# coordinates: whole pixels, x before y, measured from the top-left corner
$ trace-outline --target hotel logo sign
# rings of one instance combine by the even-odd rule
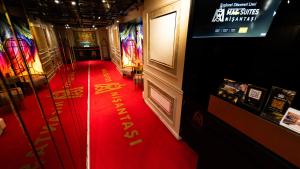
[[[224,22],[225,9],[217,9],[212,20],[212,22]]]
[[[244,3],[220,3],[220,7],[217,9],[216,10],[214,15],[212,19],[212,22],[253,22],[256,20],[260,13],[260,9],[255,6],[257,6],[257,2],[246,2]]]

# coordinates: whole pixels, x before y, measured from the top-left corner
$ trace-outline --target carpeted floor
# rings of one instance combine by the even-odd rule
[[[86,168],[87,122],[88,76],[90,72],[90,157],[89,155],[91,169],[196,169],[197,156],[184,142],[176,140],[173,136],[144,102],[142,95],[142,89],[136,86],[130,78],[122,77],[111,62],[97,61],[86,61],[84,62],[78,62],[75,66],[75,71],[72,70],[71,65],[65,66],[61,68],[50,82],[51,89],[54,99],[53,103],[47,86],[40,86],[37,93],[45,116],[52,132],[55,144],[53,144],[44,119],[34,95],[29,91],[25,94],[25,98],[19,103],[21,116],[27,128],[42,161],[45,169],[81,169]],[[35,158],[27,140],[16,118],[12,112],[1,112],[1,117],[5,120],[7,127],[4,132],[0,137],[0,144],[1,148],[0,159],[0,168],[9,169],[21,169],[38,168]],[[60,118],[59,119],[54,108],[54,103]]]
[[[90,134],[91,140],[91,169],[196,169],[196,164],[197,156],[184,142],[176,140],[173,136],[144,102],[141,90],[135,86],[132,80],[125,77],[123,78],[111,62],[92,61],[91,64],[91,124],[91,130]]]
[[[18,104],[20,115],[39,154],[41,160],[45,169],[60,169],[85,168],[86,162],[86,93],[83,88],[87,88],[87,69],[82,65],[76,74],[69,66],[63,66],[50,81],[51,91],[53,92],[55,104],[50,97],[50,91],[46,85],[37,86],[37,95],[43,108],[43,111],[53,135],[54,145],[51,139],[50,134],[47,129],[47,125],[39,108],[38,103],[33,92],[29,86],[24,90],[24,98]],[[7,126],[0,138],[1,151],[0,156],[0,167],[6,169],[20,169],[39,168],[28,141],[15,115],[8,109],[0,113]],[[69,99],[75,89],[79,89],[72,99]],[[68,87],[71,92],[67,98],[65,91]],[[60,125],[57,113],[58,113],[62,125]],[[58,110],[56,113],[54,103]],[[55,150],[57,145],[58,152]],[[57,157],[60,156],[61,160]]]

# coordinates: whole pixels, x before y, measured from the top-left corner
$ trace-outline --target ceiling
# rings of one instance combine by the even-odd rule
[[[143,3],[143,0],[73,0],[23,0],[24,7],[28,16],[33,17],[39,18],[50,23],[63,26],[67,25],[73,28],[77,27],[81,28],[104,27],[110,25],[121,16],[126,16],[128,11],[132,8],[135,8]],[[12,5],[17,5],[15,4],[9,4]]]

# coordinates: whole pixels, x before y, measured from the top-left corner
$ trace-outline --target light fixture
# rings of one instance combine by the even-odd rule
[[[73,1],[70,3],[74,6],[77,4],[75,3],[77,2]]]
[[[96,30],[97,30],[97,27],[93,28]]]
[[[119,23],[119,20],[116,20],[117,23]]]
[[[290,0],[287,0],[287,3],[290,4]]]
[[[93,28],[95,28],[95,25],[92,25]]]
[[[59,0],[54,0],[55,3],[58,4],[60,3]]]
[[[105,1],[107,0],[102,0],[103,3],[107,2]]]
[[[99,19],[101,19],[100,15],[98,18]]]
[[[65,24],[65,28],[68,29],[72,28],[70,27],[69,24]]]
[[[107,6],[108,10],[110,7],[110,5],[108,3]]]

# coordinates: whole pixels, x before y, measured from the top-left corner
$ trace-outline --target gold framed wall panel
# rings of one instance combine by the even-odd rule
[[[152,82],[148,81],[148,88],[149,99],[163,114],[168,120],[168,121],[172,126],[174,123],[174,117],[175,109],[174,105],[175,101],[175,98],[171,96],[167,93],[154,84]]]
[[[178,50],[179,41],[180,13],[180,3],[179,1],[168,5],[154,10],[146,14],[147,26],[147,57],[148,66],[152,67],[168,74],[176,78],[177,72]],[[162,39],[168,39],[162,34],[159,32],[171,32],[168,37],[169,37],[169,40],[165,40],[166,42]],[[164,54],[160,55],[162,50]],[[174,19],[174,21],[170,21],[170,19]],[[167,26],[171,24],[174,25]],[[157,30],[160,29],[160,31]],[[158,37],[161,36],[161,38]]]
[[[183,95],[182,86],[185,56],[188,28],[191,0],[145,0],[144,3],[143,23],[145,23],[144,28],[144,54],[145,58],[144,69],[144,99],[146,103],[153,111],[176,138],[180,140],[179,130],[180,132],[180,124],[182,105]],[[170,57],[171,59],[164,63],[164,60],[156,59],[152,56],[153,52],[152,53],[153,46],[149,43],[153,43],[153,39],[151,27],[151,19],[168,16],[174,20],[173,25],[175,25],[174,30],[174,39],[171,43],[173,48]],[[153,84],[162,91],[166,92],[170,96],[174,98],[173,109],[173,123],[171,123],[170,117],[167,117],[161,108],[155,104],[150,92],[154,89],[152,84]],[[156,41],[165,37],[161,35],[161,38],[157,38]]]
[[[34,25],[30,26],[30,28],[33,34],[35,41],[37,45],[37,48],[39,52],[43,52],[48,50],[48,46],[46,41],[47,41],[43,31],[43,28],[40,26],[39,26]]]
[[[109,50],[111,54],[110,54],[112,62],[115,64],[119,72],[121,69],[121,59],[120,44],[118,32],[118,25],[116,24],[113,25],[107,28],[108,29],[107,34],[108,34]]]
[[[50,35],[51,39],[52,48],[59,48],[58,42],[55,31],[54,30],[52,26],[50,25],[48,25]]]
[[[145,88],[144,93],[144,99],[146,103],[153,111],[156,115],[169,130],[174,136],[175,138],[180,139],[182,138],[179,136],[180,124],[181,113],[182,103],[183,92],[179,91],[175,88],[174,87],[170,87],[168,83],[157,77],[153,75],[149,74],[145,74],[144,77],[144,84]],[[164,102],[168,102],[167,106],[171,106],[170,107],[167,111],[166,106],[162,106],[158,99],[153,98],[153,92],[152,94],[150,93],[154,91],[161,96],[158,97],[164,98]]]

